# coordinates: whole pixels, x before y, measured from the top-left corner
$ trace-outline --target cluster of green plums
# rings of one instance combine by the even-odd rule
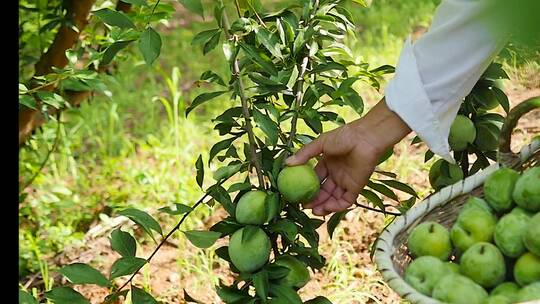
[[[421,293],[446,303],[481,304],[504,304],[540,300],[540,167],[534,167],[526,170],[521,174],[511,168],[500,168],[487,177],[483,187],[484,198],[471,196],[462,207],[454,223],[449,229],[434,221],[427,221],[415,226],[409,235],[407,245],[413,260],[405,270],[404,277],[407,283]]]
[[[279,193],[269,191],[253,190],[244,193],[238,201],[235,210],[235,221],[243,226],[232,234],[229,241],[228,252],[231,262],[241,273],[254,273],[269,263],[272,246],[271,240],[263,228],[266,224],[279,217],[282,209],[282,201],[295,204],[310,201],[318,194],[320,185],[319,180],[313,168],[308,165],[299,165],[301,166],[285,167],[278,176],[277,181]],[[275,256],[271,264],[288,268],[288,274],[278,279],[277,283],[289,286],[298,289],[304,286],[311,279],[307,266],[294,255],[285,254],[279,256]],[[280,193],[283,199],[280,198]]]

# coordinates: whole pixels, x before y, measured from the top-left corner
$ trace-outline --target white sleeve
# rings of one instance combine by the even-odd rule
[[[408,125],[427,145],[434,153],[453,163],[448,142],[449,130],[464,97],[468,95],[484,71],[508,40],[508,33],[495,33],[488,25],[487,19],[492,18],[489,0],[443,0],[437,9],[430,28],[420,39],[412,44],[410,36],[403,47],[394,78],[388,84],[385,90],[385,97],[388,107],[404,120]]]

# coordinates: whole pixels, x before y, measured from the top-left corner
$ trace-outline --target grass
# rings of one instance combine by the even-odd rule
[[[204,57],[189,44],[195,32],[208,28],[212,25],[194,22],[180,26],[171,25],[162,29],[165,34],[163,50],[156,67],[150,68],[143,65],[137,57],[120,62],[116,80],[108,83],[110,91],[108,95],[97,95],[77,109],[70,110],[65,113],[60,131],[59,148],[51,156],[43,171],[27,191],[28,195],[19,210],[20,278],[23,285],[29,273],[40,273],[49,286],[48,273],[57,267],[51,258],[66,248],[81,245],[85,231],[128,205],[144,209],[155,215],[157,208],[176,202],[190,205],[203,193],[196,183],[194,165],[199,153],[206,159],[211,145],[219,139],[210,121],[225,107],[231,106],[225,98],[216,99],[213,106],[202,107],[185,119],[181,111],[197,94],[209,90],[206,86],[199,87],[192,85],[202,72],[211,69],[223,76],[228,70],[218,49]],[[368,61],[374,66],[385,64],[395,65],[404,38],[418,26],[427,26],[438,0],[409,1],[378,0],[368,10],[351,5],[351,11],[358,25],[356,35],[348,43],[357,59]],[[320,276],[332,279],[328,284],[311,289],[312,295],[323,294],[338,303],[385,302],[374,294],[390,294],[389,289],[380,279],[373,264],[358,265],[358,249],[343,230],[365,220],[366,212],[354,212],[347,224],[338,226],[334,240],[324,239],[321,247],[329,263]],[[169,291],[176,296],[181,288],[188,288],[190,293],[201,295],[208,293],[209,301],[216,300],[216,295],[209,292],[209,287],[229,278],[223,270],[227,266],[215,256],[214,250],[194,250],[181,233],[176,233],[173,240],[178,247],[176,260],[171,271],[178,273],[178,286]],[[428,195],[426,176],[428,165],[423,163],[423,154],[411,148],[409,142],[403,141],[396,146],[394,155],[381,169],[396,173],[399,179],[415,185],[421,197]],[[20,174],[23,180],[34,174],[54,140],[57,123],[51,122],[43,127],[20,153]],[[540,75],[538,61],[530,60],[524,63],[516,56],[505,61],[506,66],[511,67],[512,79],[531,81],[530,75]],[[190,216],[184,229],[200,229],[206,226],[216,208],[202,208]],[[360,85],[359,89],[370,106],[382,96],[381,92],[366,89]],[[172,227],[176,219],[169,216],[158,216],[165,232]],[[358,118],[358,114],[340,110],[346,121]],[[142,281],[146,289],[151,287],[149,281],[153,273],[145,272]],[[370,224],[379,230],[385,223],[381,216]],[[150,239],[141,237],[139,242],[146,244]],[[326,123],[325,130],[336,127]]]

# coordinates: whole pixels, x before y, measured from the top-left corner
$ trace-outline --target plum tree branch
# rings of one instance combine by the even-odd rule
[[[140,266],[123,285],[116,290],[110,297],[113,297],[119,294],[134,278],[145,265],[149,264],[151,260],[160,249],[168,240],[172,235],[173,233],[177,231],[185,220],[198,206],[202,204],[205,199],[209,196],[208,192],[198,200],[189,211],[184,214],[179,222],[174,226],[162,240],[146,260],[146,263]],[[224,182],[223,180],[219,185]]]
[[[238,94],[241,101],[242,107],[242,111],[245,121],[245,128],[248,135],[249,146],[250,150],[251,164],[255,167],[260,189],[261,188],[266,188],[262,171],[261,165],[257,156],[256,149],[256,143],[250,118],[250,115],[248,101],[244,93],[245,89],[241,78],[241,74],[239,66],[238,60],[239,59],[235,58],[232,65],[232,69],[233,75],[236,79],[236,84],[238,87]],[[222,15],[222,19],[224,31],[226,38],[230,40],[229,33],[230,25],[228,19],[228,17],[225,10],[223,10]],[[221,5],[224,4],[220,1]]]
[[[307,69],[307,66],[309,62],[309,57],[305,56],[302,60],[302,62],[299,66],[299,74],[296,83],[295,95],[295,99],[293,107],[294,113],[291,122],[291,129],[288,140],[287,145],[288,148],[291,148],[296,133],[298,116],[299,116],[299,109],[302,103],[304,94],[303,90],[304,78],[305,73]]]

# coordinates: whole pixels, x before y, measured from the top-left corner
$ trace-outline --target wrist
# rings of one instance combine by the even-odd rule
[[[388,108],[384,99],[384,98],[376,105],[363,117],[351,123],[351,126],[355,129],[355,133],[366,142],[376,156],[379,157],[410,133],[411,130],[405,122],[395,113]]]

